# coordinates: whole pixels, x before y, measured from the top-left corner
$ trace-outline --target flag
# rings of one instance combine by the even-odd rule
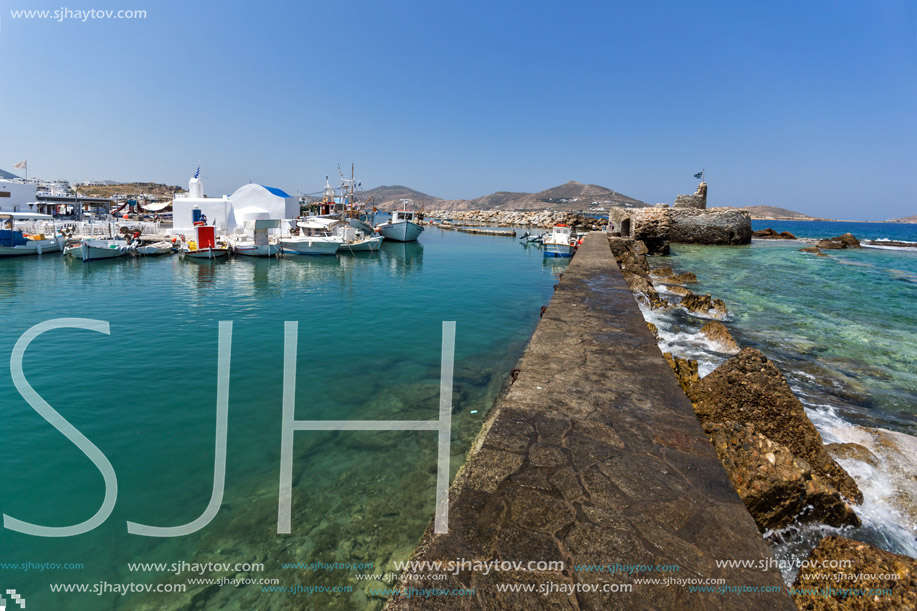
[[[694,178],[698,179],[702,179],[703,177],[704,172],[702,169],[702,171],[695,174],[694,173]]]
[[[196,179],[199,178],[200,170],[200,165],[198,165],[198,166],[195,173],[193,177]]]
[[[14,169],[25,169],[27,166],[27,161],[23,161],[19,162],[14,165]]]

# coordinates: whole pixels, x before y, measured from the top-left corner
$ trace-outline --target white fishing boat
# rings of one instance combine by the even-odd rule
[[[49,237],[44,234],[36,234],[26,235],[20,230],[15,228],[15,222],[26,220],[38,221],[45,220],[52,221],[53,217],[43,214],[21,213],[7,213],[0,213],[0,257],[30,255],[37,255],[61,251],[62,244],[56,233]]]
[[[171,242],[167,241],[160,241],[154,243],[139,245],[135,246],[134,251],[137,255],[144,256],[156,256],[170,254],[173,252],[172,248],[173,246]]]
[[[68,241],[63,248],[63,255],[76,258],[81,258],[82,254],[82,245],[80,241],[72,242]]]
[[[244,225],[245,229],[252,231],[252,235],[231,240],[231,246],[233,253],[244,256],[255,257],[268,257],[280,255],[281,249],[280,243],[271,239],[269,231],[280,227],[280,220],[268,219],[259,219],[255,220],[247,220]]]
[[[572,257],[575,251],[575,242],[571,232],[571,228],[564,224],[559,224],[554,226],[551,235],[543,238],[543,256],[546,258],[554,257],[567,258]]]
[[[384,239],[383,236],[367,235],[361,230],[349,225],[347,226],[340,226],[337,233],[343,240],[340,249],[343,252],[375,252],[379,250]]]
[[[131,252],[132,248],[130,244],[123,240],[111,239],[85,239],[80,244],[80,256],[84,262],[116,258],[126,256]]]
[[[181,250],[181,255],[189,259],[204,260],[211,260],[228,257],[230,251],[229,247],[217,242],[215,234],[215,226],[195,226],[196,236],[197,239],[183,244]]]
[[[303,221],[299,221],[296,225],[299,234],[280,238],[281,250],[286,254],[309,255],[333,255],[337,253],[343,243],[343,239],[332,234],[331,227],[338,222],[337,219],[322,217],[309,217]]]
[[[408,206],[413,202],[408,199],[401,199],[402,209],[393,211],[390,220],[375,229],[386,239],[401,242],[409,242],[417,240],[424,229],[417,221],[418,219],[417,213],[413,210],[408,210]]]

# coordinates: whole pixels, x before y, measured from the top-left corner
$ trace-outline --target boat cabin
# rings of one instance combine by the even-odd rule
[[[564,224],[554,225],[551,241],[555,243],[570,243],[571,237],[571,227]]]
[[[411,210],[394,210],[392,213],[391,223],[405,222],[415,222],[415,212]]]

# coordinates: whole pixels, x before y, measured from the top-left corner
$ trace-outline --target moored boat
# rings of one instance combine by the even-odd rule
[[[170,254],[173,252],[173,246],[171,242],[167,241],[161,241],[153,243],[135,246],[134,251],[137,255],[144,256],[156,256]]]
[[[322,217],[311,217],[297,223],[297,229],[299,234],[281,238],[280,243],[283,253],[302,255],[333,255],[337,253],[343,243],[343,239],[332,234],[331,228],[338,220]]]
[[[408,205],[413,202],[408,199],[402,199],[402,209],[392,211],[390,220],[375,229],[386,239],[401,242],[409,242],[417,240],[424,229],[418,222],[418,214],[413,210],[408,210]]]
[[[280,243],[270,239],[269,229],[276,229],[280,227],[280,220],[270,219],[245,220],[245,229],[253,232],[252,236],[247,236],[231,240],[231,247],[234,254],[252,257],[267,257],[280,255],[281,249]]]
[[[551,235],[543,238],[543,256],[547,258],[554,257],[567,258],[572,257],[576,249],[570,226],[563,224],[554,225]]]
[[[230,251],[229,247],[217,243],[215,235],[215,227],[211,226],[195,226],[197,240],[189,242],[184,244],[181,250],[181,254],[189,259],[206,260],[212,260],[227,257]]]
[[[0,257],[31,255],[37,255],[61,251],[62,245],[56,233],[49,238],[42,234],[27,235],[15,228],[15,220],[52,220],[51,215],[24,213],[0,213]],[[2,227],[7,224],[7,228]]]
[[[80,246],[80,256],[84,262],[116,258],[126,256],[131,252],[132,248],[128,243],[123,240],[111,239],[86,239],[81,241]]]

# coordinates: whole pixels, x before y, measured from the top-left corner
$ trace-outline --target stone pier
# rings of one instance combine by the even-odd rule
[[[449,534],[434,535],[431,523],[412,559],[418,561],[518,561],[523,570],[438,570],[428,568],[402,584],[406,587],[438,589],[437,595],[391,598],[388,609],[520,609],[621,609],[686,610],[690,609],[795,610],[777,569],[720,568],[716,561],[739,560],[769,565],[774,560],[722,467],[671,370],[661,354],[613,258],[604,233],[590,233],[569,265],[521,360],[517,379],[495,404],[450,490]],[[636,583],[638,579],[721,580],[718,587],[734,588],[728,593],[690,591],[689,585]],[[548,571],[524,570],[528,562],[558,562]],[[615,565],[644,565],[649,569],[636,572],[602,570]],[[447,594],[454,589],[474,589],[471,595]],[[678,566],[678,571],[656,571],[659,565]],[[518,591],[499,591],[504,586],[515,586]]]

